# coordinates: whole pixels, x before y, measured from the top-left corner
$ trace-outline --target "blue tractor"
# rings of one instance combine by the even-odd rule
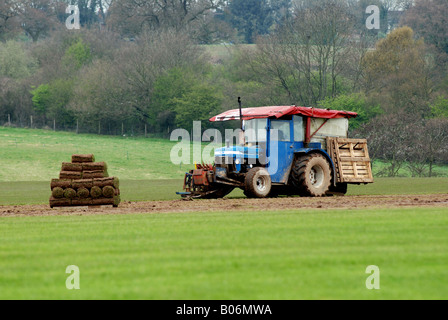
[[[357,117],[356,113],[344,111],[292,106],[283,106],[248,108],[241,108],[225,112],[210,119],[213,122],[220,121],[241,120],[241,132],[238,145],[231,146],[228,140],[226,146],[215,150],[215,165],[199,164],[185,175],[184,192],[178,193],[186,198],[221,198],[228,194],[235,188],[241,188],[247,197],[255,198],[276,197],[280,195],[296,195],[317,197],[335,195],[345,195],[348,183],[373,183],[370,161],[366,139],[348,139],[348,118]]]

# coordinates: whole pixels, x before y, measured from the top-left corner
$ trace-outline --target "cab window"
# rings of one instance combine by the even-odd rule
[[[267,119],[251,119],[253,120],[244,121],[245,139],[246,143],[255,143],[266,142],[266,133]]]
[[[296,142],[300,142],[305,140],[304,137],[304,131],[303,117],[294,115],[294,119],[293,123],[294,127],[294,141]]]
[[[275,120],[271,120],[271,125],[270,127],[271,131],[274,130],[278,130],[278,141],[291,141],[290,132],[290,121]],[[271,139],[273,139],[274,138],[271,132]]]

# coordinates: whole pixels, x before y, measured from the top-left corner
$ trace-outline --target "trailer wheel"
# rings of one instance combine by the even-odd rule
[[[267,197],[270,193],[272,186],[270,175],[266,169],[262,167],[257,167],[249,170],[250,171],[246,174],[245,181],[245,188],[244,193],[247,197],[254,198],[263,198]]]
[[[317,197],[324,196],[328,191],[330,187],[331,175],[329,162],[322,155],[315,153],[296,158],[294,165],[291,172],[291,180],[293,185],[301,196],[310,196]]]

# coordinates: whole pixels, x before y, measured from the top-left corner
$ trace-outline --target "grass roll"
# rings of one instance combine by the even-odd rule
[[[102,189],[100,187],[96,186],[95,186],[91,188],[90,193],[92,198],[95,199],[100,198],[102,194]]]
[[[76,191],[75,190],[71,188],[67,188],[64,192],[64,197],[68,199],[72,199],[76,197],[77,195]]]
[[[95,162],[95,158],[93,154],[87,154],[81,155],[83,154],[76,154],[72,155],[72,163],[84,163]]]
[[[59,199],[64,198],[64,189],[60,187],[54,187],[52,191],[52,195],[55,199]]]

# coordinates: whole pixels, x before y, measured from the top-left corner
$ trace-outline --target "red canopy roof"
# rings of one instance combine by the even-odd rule
[[[357,116],[357,113],[345,111],[321,109],[315,108],[291,106],[273,106],[267,107],[248,108],[242,109],[243,120],[248,120],[260,118],[268,118],[272,117],[279,118],[288,115],[301,115],[316,118],[332,119],[339,118],[353,118]],[[235,120],[239,120],[240,116],[239,109],[233,109],[225,112],[210,119],[209,121],[213,122]]]

